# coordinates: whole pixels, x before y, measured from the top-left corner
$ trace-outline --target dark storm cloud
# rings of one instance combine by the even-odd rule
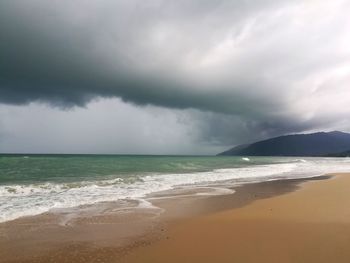
[[[208,113],[192,112],[191,119],[188,120],[188,125],[193,124],[196,128],[196,143],[207,145],[219,146],[228,145],[235,145],[248,143],[290,133],[296,133],[306,131],[311,131],[321,129],[329,130],[329,126],[331,129],[347,129],[349,128],[334,126],[334,120],[327,120],[321,119],[303,122],[298,119],[293,120],[289,119],[254,120],[235,115],[234,116],[230,115],[213,113]]]
[[[106,97],[115,96],[137,104],[151,104],[168,107],[181,108],[190,108],[229,113],[245,113],[251,110],[246,105],[253,103],[264,108],[270,103],[259,97],[255,98],[243,90],[256,88],[256,84],[232,79],[227,83],[216,82],[207,86],[197,81],[198,75],[193,80],[190,72],[183,71],[178,63],[194,48],[205,51],[213,40],[207,39],[206,27],[222,26],[226,22],[235,23],[242,15],[242,11],[251,12],[244,2],[232,5],[224,1],[215,2],[207,1],[180,2],[176,4],[165,1],[151,1],[146,4],[136,0],[127,5],[121,1],[103,1],[99,4],[86,7],[78,5],[82,1],[55,1],[48,3],[44,1],[15,1],[1,1],[0,16],[1,33],[0,46],[1,102],[20,104],[37,100],[45,101],[63,106],[83,105],[98,96]],[[154,42],[158,35],[166,34],[168,29],[178,43],[164,42],[159,46]],[[188,30],[183,35],[177,30]],[[191,37],[191,32],[197,32],[197,36]],[[233,12],[226,11],[228,6]],[[243,100],[248,103],[239,103]],[[223,15],[222,19],[217,17]]]
[[[349,25],[348,18],[349,4],[345,1],[263,1],[198,1],[133,0],[129,1],[35,0],[0,0],[0,102],[10,104],[24,104],[35,101],[44,102],[61,107],[83,106],[98,97],[119,97],[125,101],[140,105],[153,105],[178,109],[197,109],[208,113],[198,115],[198,127],[202,127],[199,135],[215,143],[226,141],[234,134],[236,138],[258,138],[270,135],[308,130],[330,123],[341,110],[322,108],[333,95],[332,88],[336,86],[342,99],[339,108],[349,102],[345,78],[349,72],[348,31]]]

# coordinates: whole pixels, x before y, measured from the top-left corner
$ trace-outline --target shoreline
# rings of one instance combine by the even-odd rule
[[[145,262],[143,263],[170,262],[261,262],[291,263],[296,262],[326,262],[349,262],[350,258],[349,246],[350,242],[350,194],[348,190],[350,186],[350,173],[333,175],[329,180],[309,181],[299,184],[298,191],[290,191],[283,194],[257,199],[246,205],[237,208],[225,210],[173,223],[169,228],[168,238],[144,247],[140,247],[122,259],[120,262],[128,263]]]
[[[296,191],[304,182],[327,179],[331,176],[320,176],[310,178],[278,180],[246,184],[234,187],[235,194],[219,195],[196,195],[174,196],[168,198],[159,197],[151,202],[165,211],[161,214],[158,208],[153,211],[140,209],[136,212],[125,211],[123,215],[113,213],[114,206],[110,203],[100,210],[104,214],[79,218],[71,225],[62,225],[53,214],[46,214],[27,218],[23,218],[0,224],[0,247],[4,248],[0,254],[0,262],[49,262],[59,257],[61,262],[94,262],[99,259],[103,262],[117,262],[140,248],[152,246],[169,238],[168,230],[178,223],[203,217],[248,206],[255,201],[285,194]]]
[[[177,195],[176,190],[184,188],[190,188],[207,187],[211,194],[226,192],[228,187],[249,183],[280,179],[297,178],[303,178],[344,170],[350,170],[350,163],[342,160],[329,160],[325,158],[296,159],[284,158],[257,158],[247,162],[236,158],[225,160],[215,158],[194,160],[190,159],[182,160],[177,159],[164,161],[157,164],[158,159],[144,160],[140,163],[149,165],[154,169],[158,166],[169,169],[167,162],[172,162],[171,169],[178,172],[172,173],[142,172],[110,175],[106,176],[102,174],[97,177],[73,173],[68,167],[57,167],[58,171],[49,170],[47,175],[37,173],[36,169],[40,169],[40,159],[34,160],[13,159],[11,166],[18,162],[24,167],[13,167],[15,175],[13,178],[9,169],[5,174],[0,186],[0,212],[0,222],[4,222],[27,216],[33,216],[53,211],[72,210],[76,207],[83,207],[92,206],[97,203],[108,202],[126,202],[130,200],[142,201],[151,196],[156,195],[161,191]],[[117,169],[124,161],[112,159],[107,159],[106,167]],[[73,158],[72,160],[48,160],[49,165],[57,166],[61,161],[71,165],[80,161]],[[28,169],[29,178],[21,178],[20,173],[21,169]],[[213,189],[218,185],[224,187],[213,193]],[[187,167],[188,172],[181,172],[182,167]],[[99,168],[103,168],[101,163],[97,162]],[[199,167],[208,168],[201,171]],[[131,169],[137,170],[141,167],[137,167]],[[137,163],[134,159],[128,160]],[[148,203],[143,201],[142,206]],[[63,174],[68,173],[68,178]],[[47,176],[47,180],[42,180]]]

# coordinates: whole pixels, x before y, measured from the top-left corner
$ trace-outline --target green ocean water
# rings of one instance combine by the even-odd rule
[[[255,158],[250,162],[246,162],[240,157],[193,156],[154,156],[132,155],[0,155],[0,184],[17,183],[56,182],[75,182],[83,180],[95,180],[110,179],[116,176],[125,178],[145,175],[150,174],[163,174],[190,173],[210,171],[215,169],[234,168],[247,166],[285,162],[285,158],[271,158],[265,157]]]

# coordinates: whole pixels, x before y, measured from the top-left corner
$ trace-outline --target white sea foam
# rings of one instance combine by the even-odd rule
[[[131,183],[123,178],[116,177],[110,180],[90,181],[84,181],[77,183],[47,183],[24,185],[4,185],[0,186],[0,222],[11,220],[24,216],[37,215],[55,209],[74,207],[108,201],[113,201],[125,199],[132,199],[140,201],[141,206],[151,206],[143,199],[148,195],[156,192],[168,190],[183,186],[197,186],[214,185],[220,182],[230,185],[271,180],[308,177],[320,175],[327,173],[340,172],[350,172],[350,159],[346,158],[341,159],[335,158],[307,158],[305,159],[289,159],[289,163],[284,163],[264,165],[251,165],[246,167],[226,169],[220,169],[206,172],[177,174],[159,174],[140,176],[139,179]],[[228,193],[222,190],[223,194]]]

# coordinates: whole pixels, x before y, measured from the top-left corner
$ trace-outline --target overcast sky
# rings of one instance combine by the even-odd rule
[[[127,0],[101,0],[97,1],[69,0],[0,0],[0,152],[93,153],[199,154],[212,154],[235,145],[284,134],[328,130],[350,131],[350,1],[248,0]]]

